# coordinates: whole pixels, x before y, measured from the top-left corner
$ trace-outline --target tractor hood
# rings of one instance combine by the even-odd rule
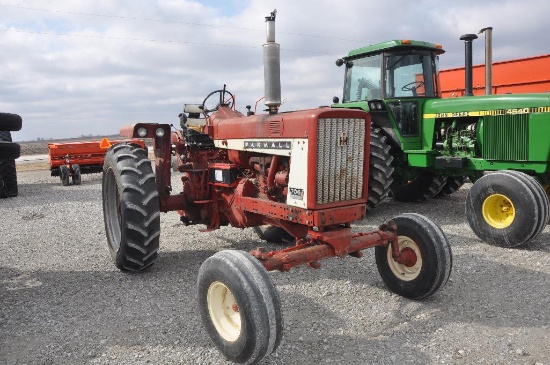
[[[212,136],[214,140],[221,140],[251,138],[305,138],[316,135],[317,131],[317,120],[324,118],[332,118],[337,119],[344,118],[355,118],[364,119],[370,124],[370,119],[369,114],[359,110],[349,109],[340,109],[322,108],[280,113],[272,115],[253,115],[248,117],[244,117],[238,112],[232,110],[226,107],[221,107],[217,112],[212,114],[210,118],[213,131]]]
[[[546,108],[539,111],[542,112],[548,112],[550,107],[550,93],[539,93],[537,94],[511,94],[499,95],[477,96],[455,98],[435,99],[426,101],[424,111],[424,118],[437,118],[438,114],[455,113],[461,113],[456,115],[457,117],[480,116],[477,112],[486,111],[498,111],[498,114],[523,114],[537,112],[537,110],[531,110],[531,108]],[[449,115],[444,116],[449,117]]]

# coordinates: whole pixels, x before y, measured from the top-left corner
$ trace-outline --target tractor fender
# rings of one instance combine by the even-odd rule
[[[388,112],[374,112],[370,111],[372,127],[377,127],[381,129],[384,134],[388,137],[388,142],[397,150],[401,150],[401,145],[396,131],[392,124],[388,114]]]

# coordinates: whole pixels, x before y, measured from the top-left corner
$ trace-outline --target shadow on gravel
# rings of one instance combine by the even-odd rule
[[[537,251],[550,252],[550,229],[548,224],[546,230],[542,233],[535,240],[516,248],[519,250],[533,251]]]
[[[282,303],[285,329],[284,341],[278,351],[278,359],[269,358],[266,363],[271,364],[279,363],[284,364],[319,364],[324,363],[347,364],[395,364],[400,362],[410,364],[430,364],[429,358],[418,349],[414,348],[415,344],[407,339],[408,334],[398,321],[390,320],[380,327],[378,318],[374,318],[360,301],[354,303],[355,308],[363,313],[363,317],[370,316],[370,323],[377,321],[376,325],[364,326],[365,321],[354,312],[346,313],[337,313],[332,309],[336,303],[332,301],[332,306],[325,305],[322,300],[305,296],[295,292],[286,292],[280,289],[280,295]],[[343,310],[347,309],[351,303],[341,303]]]
[[[496,327],[535,327],[548,325],[550,318],[550,275],[542,271],[542,263],[535,261],[529,263],[529,268],[524,268],[503,262],[499,257],[495,257],[494,261],[481,258],[473,254],[460,254],[455,256],[455,261],[461,264],[456,265],[452,278],[452,285],[447,290],[450,300],[448,308],[449,319],[453,318],[461,322],[471,322]],[[541,267],[541,271],[536,270],[537,266]]]
[[[546,228],[537,238],[527,243],[520,246],[510,248],[506,248],[495,245],[492,245],[480,239],[471,232],[469,232],[471,237],[466,238],[462,235],[453,234],[448,232],[448,229],[445,233],[449,241],[453,247],[462,247],[466,248],[470,246],[477,245],[480,247],[486,246],[497,252],[500,250],[529,251],[550,252],[550,229]]]
[[[281,296],[285,326],[285,339],[276,358],[269,358],[267,363],[285,363],[290,358],[293,363],[346,362],[351,358],[357,359],[357,364],[373,363],[388,364],[396,362],[391,353],[399,353],[399,361],[421,364],[433,361],[420,350],[433,341],[434,331],[454,323],[474,323],[505,330],[511,327],[541,327],[550,323],[550,275],[536,270],[537,262],[531,262],[531,269],[479,258],[472,254],[457,254],[455,258],[455,267],[450,283],[433,297],[424,301],[411,301],[390,293],[383,285],[373,265],[358,260],[347,270],[339,270],[339,265],[348,265],[353,260],[337,260],[327,268],[319,270],[300,268],[287,273],[273,273]],[[156,264],[144,273],[128,274],[116,270],[75,272],[52,271],[22,272],[7,268],[0,268],[0,357],[11,363],[86,363],[118,348],[138,347],[187,348],[213,348],[198,316],[195,288],[196,275],[201,264],[214,250],[163,252]],[[340,283],[340,290],[352,290],[354,294],[351,303],[325,299],[339,292],[319,293],[326,281]],[[299,291],[306,287],[315,294],[305,296]],[[523,282],[528,282],[539,290],[526,289]],[[193,336],[181,338],[182,328]],[[297,288],[288,279],[303,281]]]
[[[447,286],[430,298],[420,301],[407,300],[388,291],[378,278],[373,279],[360,272],[353,276],[343,275],[337,270],[318,271],[315,277],[297,274],[308,279],[306,287],[322,288],[327,281],[339,281],[341,290],[350,289],[357,298],[352,304],[324,298],[331,295],[338,296],[338,292],[315,294],[306,297],[294,292],[281,291],[284,310],[287,346],[281,351],[290,358],[315,363],[328,359],[337,363],[344,361],[343,353],[354,353],[358,363],[395,363],[390,356],[394,353],[399,353],[399,360],[417,364],[431,363],[435,360],[416,350],[434,346],[444,341],[446,327],[463,328],[466,334],[469,328],[489,328],[492,333],[507,333],[513,329],[538,328],[544,332],[550,322],[550,275],[536,270],[537,262],[531,262],[533,269],[523,268],[500,262],[480,259],[473,255],[461,254],[455,256],[456,267]],[[537,356],[544,358],[545,348],[534,343],[532,352]],[[361,323],[358,337],[350,333],[350,323]],[[305,312],[315,314],[313,322],[303,322]],[[463,356],[458,353],[445,354],[457,360]],[[310,348],[320,348],[319,352],[312,352]]]
[[[113,267],[112,271],[91,271],[75,272],[52,271],[22,272],[0,267],[0,358],[7,363],[44,364],[53,363],[84,364],[103,354],[112,352],[114,348],[141,347],[177,347],[182,345],[194,347],[211,347],[211,343],[200,321],[197,308],[195,282],[200,263],[215,252],[208,251],[189,251],[173,253],[163,253],[155,265],[143,273],[122,273]],[[184,333],[193,333],[192,337],[182,338],[182,327],[186,328]]]

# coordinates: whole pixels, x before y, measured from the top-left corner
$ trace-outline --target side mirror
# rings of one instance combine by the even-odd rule
[[[340,67],[345,63],[343,59],[339,58],[341,59],[337,59],[335,63],[336,65],[336,66]]]
[[[339,102],[339,98],[336,96],[334,96],[332,100],[334,104],[340,103]]]

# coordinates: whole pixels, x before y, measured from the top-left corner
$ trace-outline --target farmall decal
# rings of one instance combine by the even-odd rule
[[[244,140],[244,149],[261,149],[284,150],[291,150],[292,146],[292,141],[286,140],[259,141],[249,140]]]

